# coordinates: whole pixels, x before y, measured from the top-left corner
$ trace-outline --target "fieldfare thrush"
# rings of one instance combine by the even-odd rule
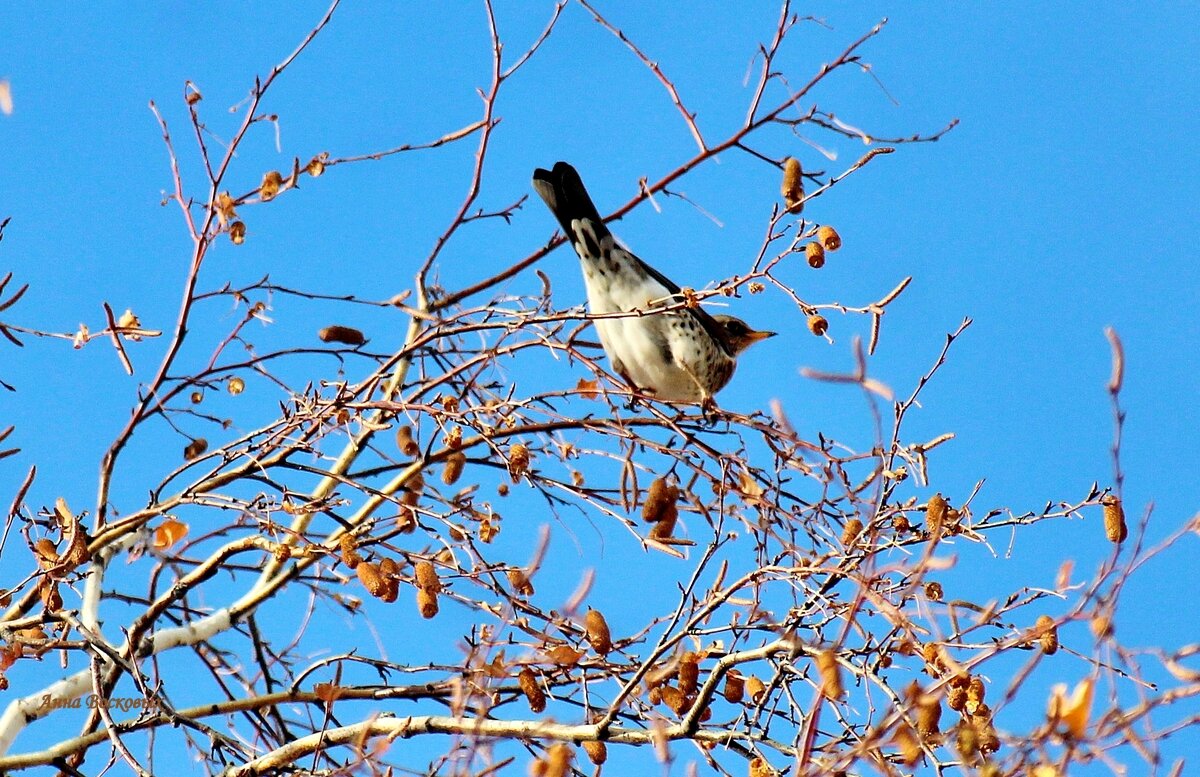
[[[603,222],[574,167],[564,162],[557,162],[551,170],[535,169],[532,185],[554,214],[581,261],[590,311],[594,314],[630,313],[634,315],[595,318],[594,323],[613,369],[633,387],[661,400],[712,402],[712,396],[730,381],[738,355],[749,346],[776,333],[754,330],[741,320],[728,315],[712,315],[696,305],[656,311],[686,301],[679,286],[616,242]]]

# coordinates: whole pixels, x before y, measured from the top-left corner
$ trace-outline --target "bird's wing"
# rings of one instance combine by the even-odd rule
[[[706,310],[698,306],[685,308],[683,312],[694,316],[709,335],[732,357],[733,353],[724,329]],[[625,251],[653,278],[661,284],[672,294],[675,301],[680,301],[684,299],[680,287],[656,269],[625,249],[617,249]]]
[[[572,222],[577,220],[589,222],[598,242],[611,235],[589,195],[577,171],[568,163],[561,161],[555,164],[551,170],[535,169],[533,176],[533,186],[562,226],[565,237],[577,246],[581,245],[579,237],[572,228]],[[699,307],[685,308],[685,313],[693,315],[705,330],[711,336],[732,356],[732,351],[723,327],[706,311]],[[625,253],[678,300],[682,299],[680,287],[656,269],[617,244],[613,239],[614,249]]]

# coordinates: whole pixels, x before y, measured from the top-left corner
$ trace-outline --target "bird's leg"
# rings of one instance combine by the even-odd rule
[[[642,389],[635,384],[621,365],[613,365],[618,374],[630,389],[630,396],[627,408],[628,411],[632,412],[636,410],[643,393],[654,394],[653,389]]]
[[[700,394],[700,398],[701,410],[706,420],[711,422],[715,420],[715,411],[718,409],[714,397],[686,364],[679,365],[695,384]]]

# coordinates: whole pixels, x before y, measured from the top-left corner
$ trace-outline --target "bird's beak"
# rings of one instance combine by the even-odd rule
[[[777,332],[767,331],[752,331],[746,335],[748,341],[752,344],[771,337],[776,336]]]

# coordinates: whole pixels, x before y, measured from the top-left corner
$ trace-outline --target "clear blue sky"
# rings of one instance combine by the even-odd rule
[[[914,284],[889,311],[873,373],[905,394],[964,316],[975,319],[913,418],[912,439],[957,433],[933,460],[934,486],[961,499],[978,479],[988,479],[976,504],[1036,510],[1048,501],[1081,499],[1093,481],[1111,485],[1107,325],[1120,331],[1126,350],[1125,498],[1131,519],[1154,503],[1149,538],[1159,539],[1196,513],[1200,423],[1200,264],[1197,260],[1197,20],[1195,4],[938,4],[829,3],[803,8],[827,21],[797,34],[784,59],[795,78],[813,71],[885,15],[891,22],[863,53],[897,106],[867,76],[846,71],[816,92],[820,104],[852,124],[895,135],[934,131],[956,116],[963,123],[939,143],[903,147],[811,204],[806,216],[838,226],[846,246],[820,273],[796,273],[807,299],[863,305],[911,274]],[[0,118],[0,217],[13,217],[0,248],[0,268],[33,288],[2,320],[60,331],[102,326],[101,302],[136,311],[148,327],[169,328],[190,250],[177,208],[158,205],[171,178],[149,99],[161,106],[200,193],[182,100],[184,80],[198,84],[211,131],[225,138],[240,117],[225,112],[301,39],[326,6],[307,1],[284,4],[7,5],[0,10],[0,77],[11,80],[15,111]],[[489,73],[485,19],[479,4],[366,3],[349,3],[271,93],[264,108],[280,117],[280,144],[262,128],[246,144],[233,189],[249,191],[264,171],[327,150],[337,157],[430,140],[475,120]],[[565,158],[579,167],[604,212],[628,200],[641,176],[659,177],[692,153],[692,141],[662,89],[636,60],[578,6],[569,6],[556,34],[504,97],[482,205],[506,204],[527,192],[531,169]],[[241,249],[220,245],[204,280],[246,282],[266,273],[288,285],[384,299],[404,288],[464,194],[474,142],[449,149],[338,168],[274,205],[244,212],[250,235]],[[22,455],[0,461],[0,502],[5,504],[32,462],[40,468],[30,504],[93,502],[98,461],[137,390],[103,341],[76,353],[66,343],[28,339],[22,351],[0,341],[0,377],[19,391],[0,391],[0,429],[12,423]],[[771,33],[777,4],[610,4],[600,6],[670,74],[710,139],[725,137],[745,111],[744,75],[755,44]],[[628,245],[684,285],[700,286],[748,268],[778,183],[774,171],[730,156],[686,179],[681,189],[702,205],[719,202],[720,227],[674,199],[659,213],[644,205],[614,228]],[[779,397],[802,429],[869,444],[861,398],[802,379],[798,369],[847,370],[852,334],[866,332],[864,321],[830,315],[833,346],[811,337],[785,297],[766,294],[738,301],[736,311],[762,327],[794,330],[750,352],[721,403],[750,410]],[[1176,647],[1196,640],[1194,536],[1138,573],[1125,595],[1117,626],[1131,644]],[[1085,522],[1056,522],[1020,535],[1005,575],[1048,587],[1065,556],[1090,571],[1108,552],[1094,511]],[[536,200],[519,212],[511,227],[451,246],[442,273],[448,285],[499,268],[546,240],[554,225]],[[547,3],[499,6],[499,25],[514,52],[536,36],[549,14]],[[543,262],[562,307],[583,301],[574,258],[562,249]],[[861,151],[853,143],[828,140],[840,157],[832,164],[795,142],[807,166],[842,169]],[[280,307],[281,342],[324,324]],[[136,508],[152,479],[122,481],[117,496]],[[144,380],[162,344],[148,343],[133,353]],[[1176,742],[1174,752],[1200,756],[1195,742]],[[135,453],[157,474],[152,445]],[[0,584],[19,566],[5,559]],[[513,290],[538,288],[527,276]]]

